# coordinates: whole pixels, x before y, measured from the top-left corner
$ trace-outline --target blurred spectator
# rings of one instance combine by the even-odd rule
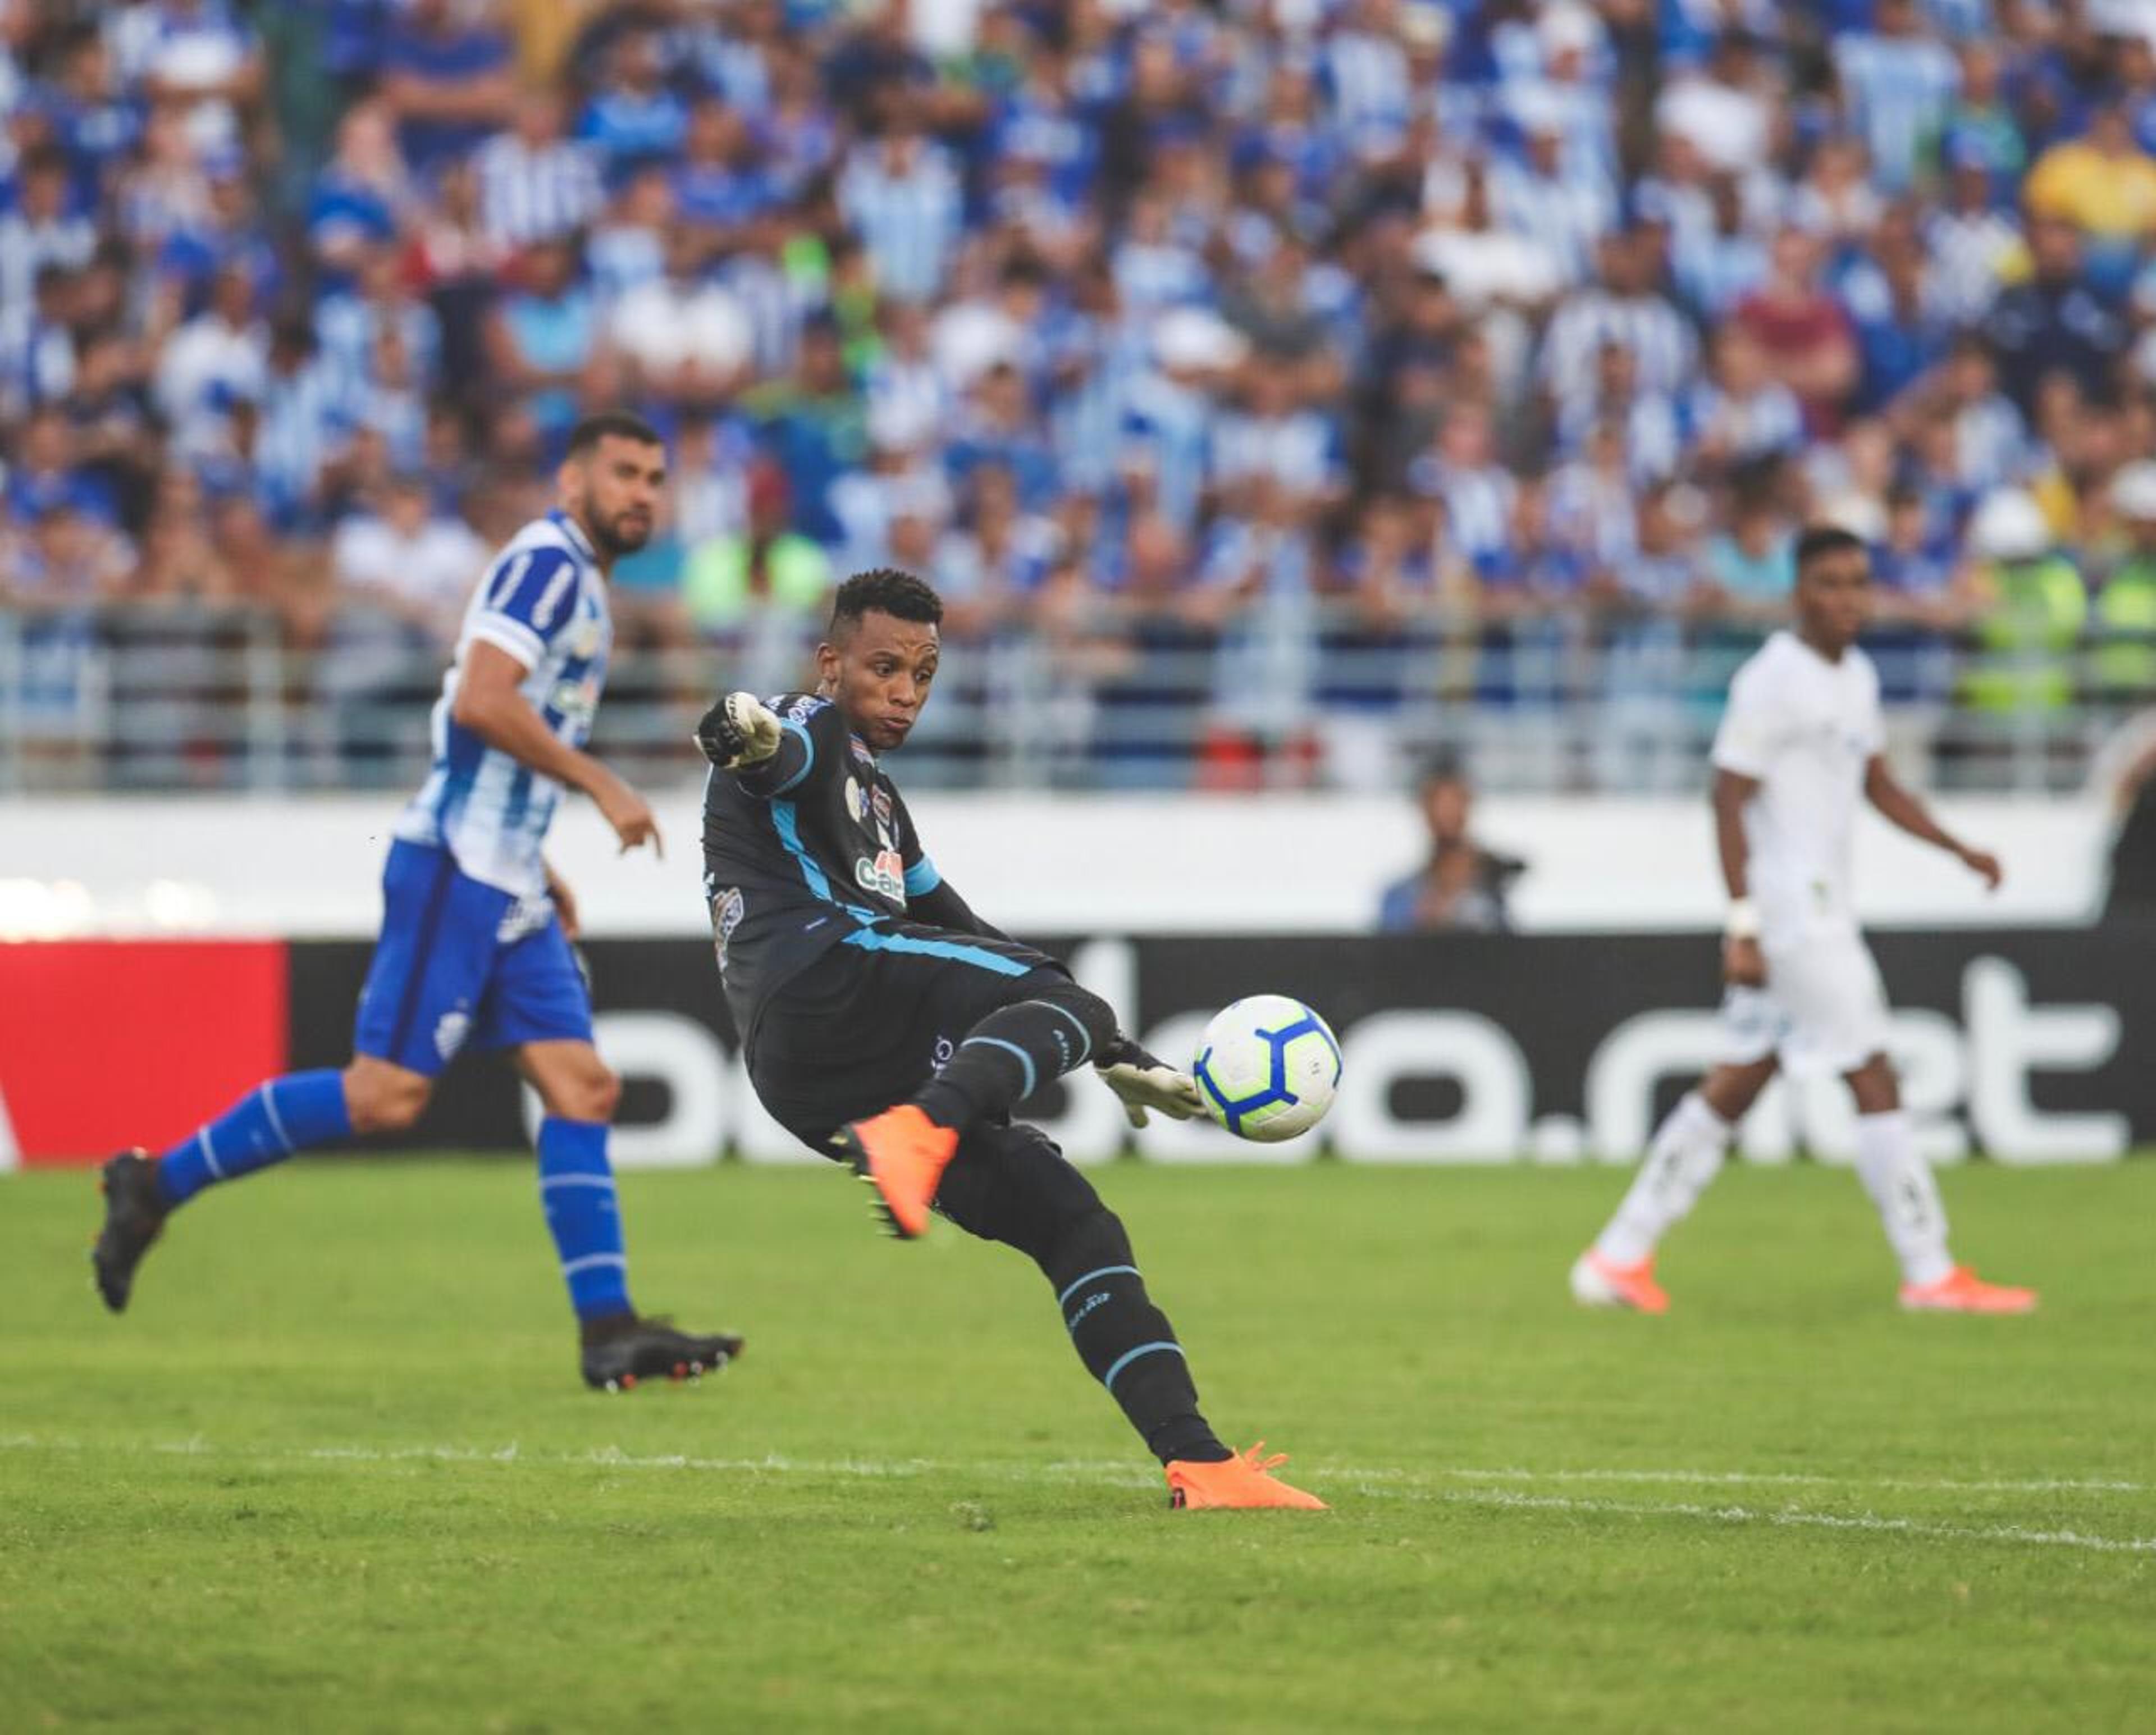
[[[470,593],[485,568],[490,550],[463,521],[434,511],[425,480],[418,474],[403,473],[392,479],[376,510],[349,516],[338,528],[331,551],[335,582],[346,601],[365,606],[416,630],[426,647],[441,653],[453,645]]]
[[[264,66],[255,35],[222,0],[151,0],[109,13],[106,28],[119,77],[152,103],[173,103],[183,115],[189,136],[200,150],[231,149],[239,143],[244,113],[258,101],[264,88]]]
[[[2156,462],[2144,458],[2120,469],[2108,489],[2111,506],[2123,528],[2125,542],[2123,556],[2105,575],[2095,601],[2095,624],[2103,636],[2092,658],[2096,687],[2106,697],[2143,704],[2156,690]]]
[[[665,237],[663,273],[621,295],[609,321],[609,340],[625,362],[625,382],[630,391],[672,406],[712,407],[731,394],[742,381],[752,357],[752,336],[745,309],[726,287],[706,278],[703,268],[707,244],[698,229],[675,226]]]
[[[1779,230],[1770,246],[1768,276],[1734,311],[1734,321],[1758,343],[1771,375],[1792,393],[1803,410],[1809,431],[1830,434],[1839,426],[1841,413],[1861,378],[1861,359],[1848,316],[1821,280],[1822,254],[1816,238],[1791,224]]]
[[[668,85],[662,44],[656,31],[633,28],[617,37],[608,56],[604,78],[578,118],[578,136],[596,151],[609,182],[616,186],[640,167],[671,160],[678,153],[688,126],[687,110]]]
[[[584,228],[599,213],[604,197],[598,164],[591,145],[567,138],[565,100],[550,89],[520,90],[511,128],[487,139],[470,158],[478,182],[480,218],[488,237],[511,249],[562,237]]]
[[[516,97],[508,41],[489,22],[490,8],[449,0],[404,0],[393,10],[383,46],[380,93],[398,125],[404,160],[418,172],[430,172],[456,155],[470,151],[510,118]]]
[[[699,542],[689,551],[683,581],[683,600],[689,619],[706,640],[727,647],[738,660],[741,680],[756,690],[780,690],[798,678],[798,661],[827,603],[834,577],[830,560],[819,543],[787,527],[791,504],[785,474],[777,465],[760,461],[749,470],[744,526]]]
[[[2108,102],[2095,110],[2084,136],[2052,146],[2037,159],[2023,187],[2024,200],[2032,219],[2061,221],[2079,230],[2084,240],[2084,264],[2091,284],[2112,296],[2123,290],[2152,232],[2156,230],[2156,162],[2137,142],[2123,105]]]
[[[68,162],[61,151],[47,146],[24,156],[17,167],[13,207],[0,214],[0,332],[14,331],[35,316],[37,282],[47,267],[77,270],[89,264],[97,243],[97,227],[90,216],[72,206]]]
[[[1975,607],[1975,632],[1984,658],[1964,681],[1967,699],[1974,708],[1997,716],[2058,709],[2071,702],[2075,687],[2067,656],[2087,619],[2088,600],[2082,575],[2056,542],[2037,502],[2025,490],[2005,488],[1986,495],[1971,521],[1967,547],[1974,563],[1968,580]]]
[[[1960,83],[1961,68],[1949,49],[1926,32],[1915,0],[1876,0],[1871,30],[1843,34],[1835,44],[1835,70],[1852,122],[1866,147],[1876,182],[1890,192],[1898,192],[1910,184],[1922,144],[1939,132]]]
[[[882,292],[901,300],[926,300],[942,287],[961,222],[961,191],[957,173],[942,147],[903,121],[855,148],[837,184],[840,210],[863,239]]]
[[[393,243],[411,196],[390,111],[380,103],[365,101],[347,110],[338,127],[336,155],[316,178],[306,221],[310,246],[327,283],[333,286],[349,280],[365,251]]]
[[[2026,414],[2033,409],[2039,385],[2055,371],[2067,374],[2087,397],[2102,399],[2110,396],[2112,365],[2126,342],[2126,331],[2118,314],[2083,279],[2079,239],[2071,225],[2056,218],[2040,218],[2032,223],[2029,237],[2032,269],[2027,280],[2007,289],[1995,300],[1984,325],[1985,334],[1999,361],[2003,388]]]
[[[490,373],[502,389],[523,399],[530,416],[545,442],[563,439],[578,413],[584,387],[602,352],[599,316],[594,297],[577,279],[577,256],[569,242],[557,238],[532,244],[518,262],[517,285],[491,309],[485,333]]]
[[[1377,921],[1381,932],[1400,933],[1464,930],[1505,932],[1512,927],[1507,901],[1511,885],[1527,867],[1523,861],[1489,850],[1472,834],[1473,790],[1463,770],[1450,758],[1432,759],[1419,779],[1416,793],[1419,813],[1429,834],[1429,855],[1420,868],[1384,890]]]

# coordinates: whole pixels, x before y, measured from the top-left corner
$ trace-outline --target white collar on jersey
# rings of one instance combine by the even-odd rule
[[[557,507],[548,511],[547,517],[556,523],[577,551],[588,561],[597,564],[597,552],[583,529],[566,510]]]

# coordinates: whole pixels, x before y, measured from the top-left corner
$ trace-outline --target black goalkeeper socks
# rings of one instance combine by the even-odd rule
[[[1215,1437],[1199,1410],[1197,1394],[1181,1348],[1166,1317],[1151,1301],[1140,1274],[1126,1263],[1087,1271],[1060,1286],[1059,1302],[1075,1347],[1091,1373],[1101,1382],[1160,1460],[1221,1461],[1233,1455]]]
[[[997,1010],[973,1028],[940,1074],[914,1098],[915,1104],[939,1125],[960,1131],[977,1120],[1002,1117],[1042,1084],[1083,1063],[1093,1055],[1096,1034],[1083,1014],[1102,1004],[1074,988],[1067,996],[1029,999]]]

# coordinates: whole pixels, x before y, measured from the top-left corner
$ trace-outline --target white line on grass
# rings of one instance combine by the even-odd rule
[[[1437,1484],[1456,1481],[1633,1481],[1689,1485],[1748,1484],[1945,1491],[2038,1492],[2143,1492],[2146,1485],[2102,1479],[1956,1481],[1948,1480],[1840,1478],[1793,1473],[1452,1467],[1422,1472],[1395,1468],[1361,1469],[1320,1464],[1312,1466],[1312,1479],[1348,1481],[1365,1497],[1640,1517],[1668,1517],[2076,1548],[2100,1553],[2156,1553],[2156,1537],[2119,1537],[2014,1525],[1959,1525],[1887,1516],[1536,1495],[1510,1490],[1445,1490]],[[392,1447],[336,1443],[307,1448],[220,1446],[201,1436],[149,1444],[87,1442],[64,1436],[0,1435],[0,1451],[98,1452],[241,1459],[257,1462],[393,1464],[434,1462],[899,1480],[928,1474],[956,1474],[1022,1482],[1058,1477],[1127,1487],[1158,1487],[1158,1478],[1120,1460],[1062,1460],[1042,1465],[946,1462],[931,1460],[800,1460],[774,1454],[755,1459],[629,1454],[613,1445],[580,1453],[525,1454],[516,1441],[495,1449],[443,1444]]]
[[[1971,1480],[1870,1476],[1848,1477],[1813,1473],[1610,1469],[1532,1470],[1523,1467],[1491,1468],[1454,1467],[1430,1474],[1463,1481],[1663,1484],[1683,1486],[1733,1486],[1844,1487],[1958,1493],[2148,1492],[2148,1485],[2115,1479],[2044,1478]],[[1343,1471],[1348,1474],[1373,1480],[1419,1480],[1416,1471]]]
[[[1445,1492],[1434,1497],[1444,1502],[1507,1508],[1653,1517],[1680,1517],[1730,1524],[1749,1524],[1887,1533],[1917,1537],[2022,1543],[2108,1553],[2156,1553],[2156,1537],[2110,1537],[2071,1531],[2038,1530],[2015,1525],[1953,1525],[1873,1514],[1836,1514],[1801,1510],[1762,1510],[1737,1506],[1713,1507],[1689,1503],[1631,1502],[1556,1496],[1538,1496],[1506,1491]],[[1361,1491],[1380,1496],[1387,1491],[1371,1486]]]

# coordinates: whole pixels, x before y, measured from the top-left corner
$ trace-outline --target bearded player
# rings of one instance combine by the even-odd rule
[[[1668,1116],[1616,1214],[1571,1270],[1571,1290],[1581,1303],[1664,1313],[1669,1299],[1653,1276],[1655,1250],[1719,1171],[1735,1128],[1777,1071],[1840,1074],[1857,1106],[1856,1167],[1901,1267],[1900,1304],[1907,1310],[1964,1313],[2028,1313],[2037,1305],[2034,1291],[1984,1282],[1949,1255],[1945,1214],[1928,1164],[1917,1149],[1887,1050],[1888,1014],[1878,970],[1859,930],[1851,895],[1851,847],[1861,798],[1906,833],[1953,855],[1993,889],[2002,879],[1997,859],[1951,836],[1893,776],[1884,758],[1877,673],[1856,640],[1869,614],[1871,571],[1864,542],[1838,527],[1808,529],[1796,545],[1796,629],[1779,631],[1738,671],[1712,752],[1715,825],[1730,904],[1723,940],[1725,1058]]]
[[[661,843],[651,809],[630,786],[585,750],[613,644],[606,583],[615,559],[643,546],[651,532],[666,475],[659,434],[635,416],[613,412],[576,427],[557,476],[558,507],[521,529],[476,585],[432,721],[432,774],[398,820],[383,875],[383,924],[360,1001],[351,1065],[272,1079],[162,1156],[125,1152],[104,1165],[106,1218],[92,1255],[98,1290],[114,1312],[126,1307],[138,1265],[175,1211],[207,1188],[259,1172],[311,1146],[412,1126],[429,1101],[436,1076],[462,1049],[506,1051],[547,1107],[536,1138],[541,1199],[579,1328],[582,1375],[591,1387],[617,1391],[655,1376],[688,1377],[724,1364],[742,1347],[737,1337],[685,1333],[633,1308],[608,1140],[619,1083],[596,1053],[588,991],[572,950],[575,904],[541,853],[564,788],[588,795],[627,849]]]
[[[731,693],[705,715],[697,739],[713,766],[706,798],[706,882],[724,988],[758,1096],[777,1120],[818,1152],[850,1160],[895,1235],[909,1240],[926,1232],[932,1210],[973,1235],[1010,1245],[1035,1260],[1052,1288],[1075,1350],[1159,1459],[1178,1507],[1322,1507],[1269,1473],[1281,1460],[1229,1451],[1203,1417],[1182,1346],[1147,1291],[1122,1224],[1044,1133],[1012,1121],[1013,1108],[1042,1083],[1090,1061],[1139,1126],[1151,1109],[1184,1120],[1203,1111],[1195,1086],[1122,1034],[1111,1009],[1046,955],[1015,943],[981,920],[937,872],[884,765],[917,722],[939,669],[941,601],[918,577],[888,570],[859,574],[842,584],[817,662],[817,690],[763,700]]]

